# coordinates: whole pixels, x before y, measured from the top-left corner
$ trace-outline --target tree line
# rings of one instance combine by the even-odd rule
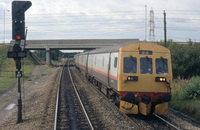
[[[77,52],[69,53],[64,53],[58,50],[52,50],[51,53],[51,59],[55,61],[59,61],[60,59],[65,57],[70,58],[74,57],[75,54],[76,56]],[[34,53],[41,61],[45,61],[46,59],[46,51],[44,50],[35,50]]]
[[[176,78],[179,76],[185,79],[190,78],[194,76],[200,76],[200,45],[196,43],[194,43],[190,41],[186,44],[182,44],[176,43],[171,40],[168,40],[167,44],[167,48],[169,48],[171,52],[172,69],[173,73],[173,77]],[[159,44],[164,46],[164,44],[162,41],[157,44]]]
[[[57,50],[51,50],[51,59],[55,61],[58,61],[62,58],[63,54],[61,51]],[[34,53],[41,61],[45,61],[46,59],[46,51],[44,50],[35,50]]]

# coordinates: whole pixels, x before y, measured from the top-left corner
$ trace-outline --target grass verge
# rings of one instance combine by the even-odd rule
[[[172,98],[169,104],[169,108],[170,107],[181,112],[186,114],[198,120],[200,120],[200,77],[196,76],[198,77],[194,77],[189,80],[184,80],[178,79],[180,80],[174,80],[172,88]]]
[[[16,67],[15,66],[15,61],[12,59],[6,59],[3,65],[2,64],[2,68],[0,80],[0,92],[1,92],[12,87],[16,82],[17,84],[17,78],[15,78],[15,71],[17,71]],[[21,64],[21,70],[23,74],[23,79],[26,79],[31,76],[33,71],[35,68],[35,66],[32,61],[27,58],[24,59],[20,61],[22,61]]]

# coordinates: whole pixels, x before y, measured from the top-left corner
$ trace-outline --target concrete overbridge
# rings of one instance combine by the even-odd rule
[[[130,42],[139,42],[139,40],[137,39],[65,39],[60,39],[56,40],[27,40],[25,44],[25,50],[46,50],[46,64],[51,64],[51,50],[88,50],[100,48],[109,46],[113,46],[119,44]],[[22,39],[20,46],[24,49],[24,42]],[[11,43],[11,45],[14,45],[15,41],[12,40]]]

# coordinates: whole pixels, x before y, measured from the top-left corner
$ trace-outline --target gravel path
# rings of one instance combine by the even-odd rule
[[[24,96],[22,97],[23,105],[23,123],[17,124],[16,125],[17,119],[17,96],[15,91],[11,92],[13,98],[9,99],[9,100],[4,102],[0,102],[0,129],[6,130],[9,129],[18,129],[22,130],[39,129],[53,129],[54,125],[54,120],[55,104],[58,81],[58,75],[60,70],[60,66],[59,68],[52,68],[49,72],[46,70],[44,65],[40,65],[42,66],[37,66],[34,72],[33,71],[33,76],[28,80],[26,81],[24,86],[25,90],[23,94]]]

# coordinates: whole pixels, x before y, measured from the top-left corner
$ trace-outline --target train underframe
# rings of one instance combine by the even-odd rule
[[[155,113],[161,115],[166,114],[166,113],[168,109],[168,102],[169,102],[171,98],[171,94],[169,93],[152,93],[134,92],[120,92],[121,97],[120,104],[120,110],[127,114],[139,114],[139,113],[143,115],[148,115],[151,113]]]
[[[104,84],[100,81],[91,76],[86,73],[84,73],[85,76],[87,80],[97,87],[97,89],[107,96],[107,98],[111,100],[115,105],[119,107],[122,112],[126,114],[137,114],[148,115],[152,113],[155,113],[161,115],[166,114],[166,113],[168,109],[168,102],[169,102],[171,98],[171,94],[169,93],[151,93],[133,92],[120,92],[116,91],[110,87]]]
[[[112,88],[108,87],[97,80],[93,77],[89,76],[87,76],[88,81],[89,81],[94,84],[93,85],[97,86],[97,88],[109,98],[113,103],[119,107],[121,111],[127,114],[137,114],[148,115],[151,113],[155,113],[161,115],[166,114],[166,113],[168,109],[168,102],[169,102],[171,98],[171,94],[169,93],[148,93],[130,92],[120,92],[120,93],[113,90]]]

